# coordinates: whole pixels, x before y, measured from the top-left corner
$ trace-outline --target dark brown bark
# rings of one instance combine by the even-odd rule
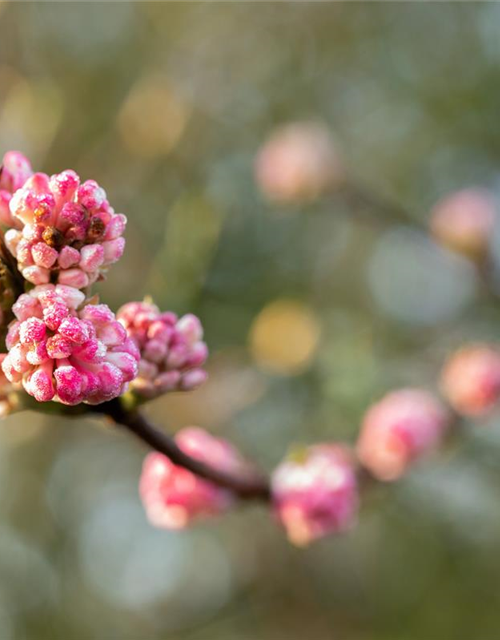
[[[187,469],[196,475],[226,489],[230,490],[242,500],[262,500],[266,501],[270,499],[270,489],[269,480],[266,476],[254,471],[244,471],[240,474],[230,474],[214,468],[184,453],[178,446],[173,438],[153,425],[144,414],[137,410],[128,411],[122,405],[118,399],[95,406],[94,411],[108,416],[119,426],[126,429],[151,448],[165,455],[175,464]]]

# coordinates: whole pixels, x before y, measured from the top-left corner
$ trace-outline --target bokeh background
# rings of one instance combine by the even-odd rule
[[[0,151],[16,148],[31,156],[34,166],[49,173],[71,167],[103,184],[113,205],[129,217],[126,255],[98,290],[112,308],[150,293],[161,307],[201,315],[211,352],[209,383],[196,392],[157,400],[148,407],[150,416],[170,431],[194,423],[230,439],[270,470],[293,442],[354,438],[365,407],[389,388],[409,384],[432,386],[444,355],[466,339],[497,339],[500,304],[485,294],[470,263],[435,246],[420,229],[344,193],[334,193],[304,204],[272,204],[260,191],[254,177],[255,155],[275,128],[292,120],[318,120],[331,132],[350,179],[407,208],[423,226],[437,197],[468,185],[500,188],[500,6],[496,4],[283,3],[35,3],[0,3]],[[6,419],[0,426],[0,640],[8,640],[458,640],[490,640],[500,635],[500,423],[495,419],[466,432],[458,444],[418,466],[402,483],[367,495],[357,530],[343,537],[326,539],[307,550],[293,549],[262,506],[254,505],[181,533],[154,530],[147,523],[136,491],[144,451],[139,444],[96,420],[77,421],[26,413]]]

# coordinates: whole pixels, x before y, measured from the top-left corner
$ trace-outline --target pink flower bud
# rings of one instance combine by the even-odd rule
[[[78,264],[80,260],[80,252],[76,249],[69,246],[64,246],[59,255],[58,262],[61,269],[67,269]]]
[[[25,278],[36,285],[53,281],[77,288],[84,288],[103,276],[108,266],[117,261],[123,253],[125,242],[122,236],[126,222],[125,216],[115,213],[107,201],[105,191],[95,182],[90,180],[79,186],[80,179],[74,171],[68,170],[50,177],[41,173],[30,175],[13,194],[0,190],[0,220],[12,227],[15,233],[11,233],[6,246],[17,260],[19,269]],[[43,272],[32,267],[44,268]],[[0,186],[3,179],[0,175]]]
[[[1,368],[0,369],[0,418],[5,417],[15,409],[15,401],[13,397],[13,392],[16,391],[19,385],[11,383],[6,377]],[[0,368],[7,354],[3,353],[0,353]]]
[[[54,377],[56,381],[57,391],[60,402],[69,405],[75,405],[81,403],[85,398],[84,391],[85,385],[84,378],[74,366],[62,364],[57,367],[54,373]]]
[[[496,204],[492,195],[488,191],[481,189],[467,189],[453,193],[438,202],[433,211],[430,224],[433,235],[440,242],[453,250],[473,258],[479,258],[484,256],[488,249],[490,240],[497,217]]]
[[[59,326],[59,334],[73,343],[81,345],[88,341],[91,338],[89,326],[83,321],[75,317],[69,317],[64,319]]]
[[[7,249],[13,254],[17,251],[19,243],[21,240],[22,236],[19,232],[14,229],[8,229],[5,234],[4,238]]]
[[[0,175],[0,189],[4,190],[12,194],[24,185],[24,184],[32,174],[32,169],[29,161],[24,155],[17,151],[9,151],[4,155],[2,163],[2,169]]]
[[[82,246],[81,253],[80,268],[87,272],[93,272],[97,271],[104,261],[104,250],[102,245],[97,244]]]
[[[17,319],[23,321],[34,316],[41,318],[43,314],[37,299],[28,294],[21,294],[21,295],[14,304],[12,310]],[[14,324],[9,331],[9,332],[15,328]]]
[[[80,269],[76,268],[71,268],[66,270],[62,270],[59,275],[58,282],[65,285],[78,289],[88,286],[89,282],[89,278],[87,274]]]
[[[72,200],[79,186],[80,180],[78,175],[73,170],[68,170],[52,176],[49,182],[49,188],[53,195],[59,205],[63,205]]]
[[[19,335],[19,339],[22,344],[27,344],[39,342],[45,339],[46,331],[46,327],[44,322],[40,319],[32,316],[20,325]]]
[[[164,393],[176,390],[183,384],[182,374],[178,371],[174,370],[157,374],[153,377],[152,375],[144,376],[142,380],[139,377],[139,385],[142,381],[146,382],[140,392],[147,397],[153,397],[159,393]],[[149,385],[146,381],[152,380]]]
[[[181,379],[179,383],[180,390],[188,391],[192,390],[200,386],[207,380],[208,374],[202,369],[194,369],[187,372]]]
[[[12,196],[10,192],[5,190],[0,190],[0,223],[8,227],[16,227],[20,226],[17,222],[13,217],[10,211],[10,201]]]
[[[58,257],[58,252],[53,248],[42,242],[39,242],[34,245],[31,250],[33,259],[36,265],[49,269],[54,265]]]
[[[137,374],[139,354],[131,345],[125,330],[106,305],[87,305],[80,309],[85,295],[80,291],[67,286],[49,284],[33,288],[28,294],[22,294],[12,308],[16,318],[9,328],[7,339],[8,353],[2,360],[2,369],[7,379],[13,383],[22,383],[26,392],[41,402],[53,400],[70,405],[81,403],[96,404],[109,400],[121,394],[127,385]]]
[[[134,342],[140,353],[139,374],[130,386],[137,395],[147,398],[158,396],[168,391],[193,389],[203,383],[208,376],[202,367],[208,355],[207,345],[202,341],[203,330],[199,319],[190,313],[179,319],[172,312],[161,313],[155,305],[144,302],[132,302],[123,306],[116,316],[126,329],[128,335]]]
[[[38,402],[46,402],[52,400],[54,397],[55,393],[52,375],[52,360],[31,371],[23,378],[23,385],[28,394],[32,395]],[[8,377],[7,371],[4,366],[4,371]]]
[[[187,344],[191,346],[203,339],[203,329],[200,321],[194,314],[187,314],[179,319],[176,326],[177,330],[182,336]]]
[[[495,406],[500,397],[500,351],[494,346],[477,344],[465,346],[452,355],[444,367],[441,376],[441,388],[444,395],[453,408],[458,412],[467,416],[482,416]]]
[[[104,236],[105,240],[114,240],[122,236],[125,230],[127,219],[123,214],[117,214],[111,219],[106,228],[106,231]]]
[[[58,333],[48,338],[46,346],[48,357],[54,359],[66,359],[71,355],[73,348],[72,342],[67,338],[63,336],[59,333]]]
[[[104,252],[104,260],[106,264],[111,264],[119,260],[123,254],[125,245],[125,240],[121,237],[113,240],[106,241],[102,245]]]
[[[50,279],[50,273],[48,269],[38,266],[29,266],[22,269],[22,274],[25,279],[29,282],[36,285],[40,285],[48,283]]]
[[[359,460],[377,479],[384,481],[392,481],[402,476],[413,462],[438,446],[449,423],[449,417],[445,409],[435,397],[424,390],[408,388],[389,393],[367,411],[364,418],[356,449]]]
[[[230,492],[215,485],[174,464],[162,454],[154,452],[148,455],[144,462],[139,488],[141,498],[149,520],[155,526],[168,529],[183,529],[195,519],[219,514],[227,510],[233,503],[234,497]],[[239,473],[245,469],[245,464],[238,452],[226,441],[215,438],[200,428],[192,427],[181,430],[175,438],[178,445],[186,454],[215,468],[230,473]]]
[[[102,327],[106,327],[109,323],[114,322],[114,314],[107,305],[103,304],[97,305],[87,305],[82,311],[81,317],[89,321],[96,326]]]
[[[284,203],[300,203],[313,200],[322,195],[329,189],[338,185],[344,178],[344,170],[333,141],[328,130],[320,124],[311,122],[297,122],[280,127],[271,136],[261,149],[257,156],[255,166],[256,180],[262,192],[269,200]]]
[[[78,290],[70,286],[59,284],[55,287],[54,291],[57,297],[61,298],[66,305],[72,309],[76,309],[84,302],[85,298],[85,294]],[[52,287],[49,288],[52,290]]]
[[[79,202],[86,208],[91,210],[100,208],[106,200],[106,193],[94,180],[87,180],[79,189],[78,196]]]
[[[272,475],[272,495],[274,508],[280,522],[285,527],[289,540],[300,547],[328,534],[342,532],[352,527],[356,519],[359,502],[356,475],[352,459],[347,449],[340,445],[324,443],[305,449],[281,463]]]

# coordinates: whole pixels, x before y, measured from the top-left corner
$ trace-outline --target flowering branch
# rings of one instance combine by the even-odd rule
[[[184,452],[169,435],[154,426],[143,413],[137,410],[126,410],[118,398],[96,406],[92,409],[111,418],[116,425],[125,428],[150,447],[168,457],[171,462],[220,487],[229,490],[243,500],[259,500],[270,501],[270,488],[269,479],[259,473],[246,470],[238,474],[227,473],[192,457]]]
[[[16,152],[6,153],[0,177],[0,238],[0,327],[6,331],[5,352],[0,354],[0,415],[5,415],[32,402],[41,410],[102,414],[153,449],[145,458],[138,488],[150,523],[168,529],[185,527],[199,517],[224,513],[239,499],[267,502],[291,541],[301,546],[330,533],[343,532],[355,523],[362,494],[369,483],[397,481],[416,461],[439,446],[447,435],[455,433],[463,417],[483,416],[500,400],[500,350],[490,345],[467,345],[449,358],[438,381],[441,395],[417,388],[400,389],[389,393],[369,408],[362,420],[360,432],[354,447],[331,441],[293,450],[268,477],[246,462],[235,447],[197,427],[183,428],[173,438],[154,426],[138,408],[142,403],[172,391],[190,391],[207,380],[204,366],[208,353],[200,320],[190,313],[180,318],[173,312],[163,312],[149,300],[126,303],[117,314],[91,294],[91,288],[123,254],[126,216],[114,212],[103,189],[92,179],[81,184],[79,176],[70,170],[52,176],[33,172],[28,160]],[[262,188],[273,200],[306,202],[339,186],[348,200],[385,213],[384,220],[403,220],[422,227],[422,223],[397,205],[349,182],[324,136],[318,127],[291,127],[277,137],[259,158],[257,176]],[[466,190],[438,204],[433,213],[430,228],[435,239],[470,258],[489,277],[488,248],[496,213],[490,197],[477,190]],[[492,279],[486,283],[496,293]]]

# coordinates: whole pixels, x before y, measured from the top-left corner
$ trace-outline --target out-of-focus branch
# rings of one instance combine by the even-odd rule
[[[212,467],[188,455],[181,450],[173,438],[154,426],[145,415],[137,410],[127,410],[117,399],[97,406],[92,411],[104,414],[111,418],[116,425],[125,428],[150,447],[168,457],[173,463],[186,469],[198,476],[232,492],[244,500],[261,500],[268,501],[270,497],[270,485],[267,477],[259,473],[251,471],[242,471],[239,475],[227,473]]]
[[[392,199],[380,194],[371,188],[357,182],[349,180],[344,183],[341,189],[341,194],[350,205],[359,209],[361,207],[375,211],[382,215],[377,220],[384,223],[406,223],[420,228],[427,231],[421,221],[406,208]]]
[[[367,220],[384,224],[407,224],[427,234],[430,232],[426,224],[403,205],[379,193],[371,188],[353,181],[347,181],[341,189],[341,194],[349,205],[357,209],[361,208],[377,212],[381,216],[376,218],[366,215]],[[474,260],[470,259],[476,270],[481,287],[484,293],[495,298],[500,298],[500,283],[495,273],[490,255],[483,255]]]

